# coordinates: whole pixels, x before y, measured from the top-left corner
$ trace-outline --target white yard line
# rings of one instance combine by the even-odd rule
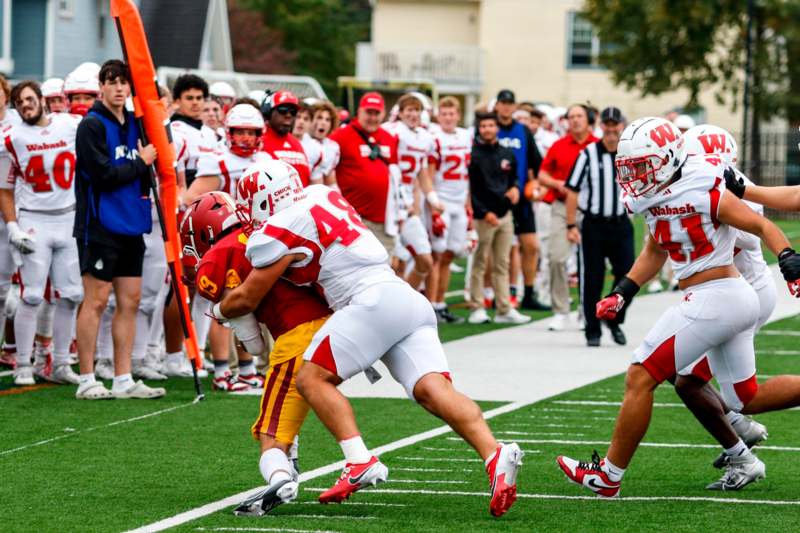
[[[358,516],[344,515],[322,514],[292,514],[291,516],[287,515],[287,518],[295,519],[295,518],[318,519],[332,519],[355,520],[372,520],[378,518],[371,516]]]
[[[510,431],[495,431],[494,434],[497,435],[522,436],[537,436],[541,435],[552,436],[578,436],[582,437],[587,435],[583,433],[566,433],[544,432],[532,432]]]
[[[394,503],[376,502],[347,501],[345,506],[365,506],[388,507],[407,507],[407,504]],[[290,506],[309,505],[319,507],[319,502],[313,501],[300,502],[294,501],[289,503]],[[391,469],[394,471],[400,470],[398,468]],[[441,470],[444,471],[449,472],[452,470]]]
[[[225,508],[236,504],[260,491],[264,487],[257,487],[204,505],[129,531],[128,533],[151,533],[168,529],[216,512]],[[441,426],[434,429],[416,434],[373,449],[372,452],[377,455],[401,449],[452,431],[448,426]],[[305,482],[338,471],[344,467],[344,461],[340,461],[300,474],[299,482]],[[485,412],[483,418],[488,419],[520,409],[534,402],[513,402]],[[478,462],[477,459],[463,459],[463,461]],[[447,461],[458,461],[458,459],[443,459]],[[420,458],[409,458],[415,460]]]
[[[14,371],[12,370],[9,370],[5,371],[0,371],[0,377],[4,377],[8,376],[13,375]]]
[[[457,480],[430,480],[400,479],[391,479],[391,483],[421,483],[444,484],[469,484],[469,481]]]
[[[195,531],[206,531],[229,532],[275,532],[298,533],[340,533],[336,531],[326,530],[313,530],[281,528],[267,528],[245,527],[213,527],[215,528],[197,527]]]
[[[795,356],[800,355],[800,350],[757,350],[755,355],[769,355],[790,356]]]
[[[518,493],[516,497],[526,499],[569,500],[586,500],[602,502],[647,502],[670,501],[719,503],[730,504],[737,503],[758,505],[791,506],[800,506],[800,500],[768,500],[736,498],[676,496],[633,496],[608,499],[585,495],[531,494]],[[366,496],[368,494],[419,494],[438,495],[488,497],[488,493],[482,492],[450,491],[423,489],[415,490],[370,488],[362,493]],[[304,490],[314,492],[322,492],[328,489],[316,488],[305,488]]]
[[[476,462],[480,460],[477,457],[472,459],[462,458],[441,458],[429,457],[407,456],[400,456],[393,459],[400,460],[406,460],[426,462]]]
[[[405,467],[392,467],[392,472],[402,471],[403,472],[435,472],[439,473],[444,472],[450,473],[451,472],[473,472],[473,469],[454,469],[432,468]]]
[[[100,429],[106,428],[137,421],[156,416],[180,409],[194,404],[193,401],[188,403],[179,405],[135,417],[116,421],[99,426],[92,427],[82,430],[72,430],[70,427],[70,432],[66,434],[35,442],[15,448],[0,451],[0,456],[12,454],[20,451],[48,444],[73,436],[90,432]]]
[[[762,330],[758,332],[759,335],[778,336],[800,336],[800,331],[778,330]]]
[[[567,405],[603,406],[617,407],[621,405],[621,402],[617,401],[582,400],[554,400],[552,403],[556,404]],[[655,402],[652,407],[667,408],[680,407],[685,409],[684,403],[666,402]]]
[[[554,444],[577,445],[609,445],[610,441],[594,440],[571,440],[549,439],[515,439],[515,443],[532,444]],[[643,442],[639,445],[643,447],[666,448],[701,448],[718,449],[721,447],[717,444],[673,443]],[[780,446],[763,446],[759,445],[757,449],[767,451],[777,451],[800,452],[800,447]],[[457,438],[449,438],[446,440],[462,440]]]

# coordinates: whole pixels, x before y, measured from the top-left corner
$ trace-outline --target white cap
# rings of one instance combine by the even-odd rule
[[[44,98],[59,96],[63,96],[64,92],[64,80],[60,78],[49,78],[42,83],[41,87],[41,91]]]
[[[236,98],[236,93],[234,89],[231,85],[226,82],[222,81],[218,81],[211,84],[209,88],[209,94],[213,96],[221,97],[226,98]]]
[[[696,125],[694,121],[690,115],[682,114],[677,116],[673,122],[676,127],[681,130],[687,130],[692,128]]]

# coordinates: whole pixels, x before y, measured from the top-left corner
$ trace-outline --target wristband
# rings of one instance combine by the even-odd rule
[[[440,201],[438,195],[435,190],[431,190],[426,194],[426,198],[429,204],[433,206],[438,206],[440,205]]]
[[[570,230],[575,228],[578,226],[574,223],[570,223],[572,224],[567,224],[567,229]]]
[[[778,255],[778,258],[779,262],[790,256],[795,255],[796,252],[790,247],[786,247],[788,248],[784,248]]]
[[[620,294],[624,298],[626,302],[630,302],[633,298],[640,290],[640,286],[628,277],[626,275],[614,288],[610,294]]]
[[[224,321],[228,318],[224,316],[221,311],[221,302],[217,302],[212,308],[212,315],[218,320]]]

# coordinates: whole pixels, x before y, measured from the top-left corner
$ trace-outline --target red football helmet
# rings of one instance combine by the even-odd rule
[[[228,194],[220,191],[213,191],[201,195],[188,207],[181,223],[180,231],[184,257],[194,257],[198,262],[213,245],[232,230],[241,227],[247,222]]]

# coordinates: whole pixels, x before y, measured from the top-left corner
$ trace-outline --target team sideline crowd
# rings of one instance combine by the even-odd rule
[[[333,487],[320,495],[320,503],[342,502],[359,489],[387,481],[389,469],[368,448],[340,383],[362,372],[372,381],[382,378],[372,365],[380,359],[411,399],[450,425],[481,457],[490,483],[490,514],[501,517],[514,504],[523,452],[517,444],[497,442],[477,405],[454,387],[436,327],[462,321],[445,303],[456,258],[467,258],[465,296],[471,323],[525,324],[531,317],[517,310],[553,310],[550,331],[582,330],[588,348],[599,346],[603,324],[617,344],[626,344],[623,315],[642,286],[659,291],[662,282],[682,292],[633,352],[623,403],[607,455],[584,462],[559,455],[556,461],[568,479],[603,497],[617,497],[625,471],[649,425],[654,388],[668,380],[693,414],[722,447],[714,465],[725,470],[710,490],[738,490],[765,476],[765,464],[749,450],[767,437],[767,429],[747,415],[800,406],[800,376],[777,376],[757,384],[753,336],[773,312],[777,288],[761,252],[762,241],[776,256],[791,294],[800,296],[800,259],[781,230],[763,216],[763,205],[784,210],[800,210],[800,187],[758,187],[737,169],[737,142],[727,131],[676,113],[627,121],[620,109],[577,104],[564,109],[521,102],[506,88],[463,126],[460,100],[446,96],[435,102],[417,91],[403,94],[389,111],[381,93],[365,92],[353,117],[326,100],[301,99],[285,90],[237,95],[230,85],[186,73],[161,92],[175,149],[180,203],[178,217],[185,284],[192,289],[191,314],[214,388],[224,392],[264,389],[251,433],[261,448],[259,466],[266,488],[237,507],[236,514],[259,516],[299,495],[298,433],[311,408],[341,447],[347,466]],[[0,82],[0,206],[7,234],[0,241],[0,295],[7,319],[0,363],[13,369],[15,386],[33,386],[37,379],[76,386],[77,400],[156,399],[167,391],[143,382],[192,377],[177,300],[172,294],[161,230],[151,195],[151,167],[159,155],[154,145],[144,144],[130,105],[130,73],[120,60],[82,64],[63,80]],[[643,214],[649,231],[642,253],[634,260],[631,215]],[[579,323],[570,318],[571,287],[578,286]],[[602,297],[607,262],[615,279],[612,292]]]

